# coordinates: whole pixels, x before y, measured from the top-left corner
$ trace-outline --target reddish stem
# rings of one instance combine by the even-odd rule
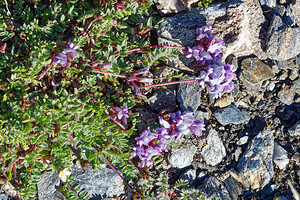
[[[6,171],[12,167],[20,158],[18,157],[15,161],[8,166],[3,172],[3,174],[7,172]]]
[[[123,78],[128,78],[126,76],[112,73],[108,72],[100,71],[91,71],[94,73],[106,74],[118,77]]]
[[[70,132],[69,135],[69,136],[73,144],[75,151],[75,153],[79,160],[79,157],[80,159],[77,147],[73,138]]]
[[[145,86],[138,87],[141,89],[148,88],[150,88],[160,86],[169,85],[181,83],[188,82],[192,82],[197,80],[195,79],[191,79],[189,80],[176,81],[172,82],[164,83],[156,84]]]
[[[186,47],[172,46],[148,46],[150,47],[138,48],[132,49],[125,52],[127,54],[129,54],[136,51],[140,51],[148,48],[166,48],[181,49],[187,49]]]
[[[126,157],[133,165],[139,169],[139,167],[128,157]],[[118,148],[114,143],[113,146],[115,146],[117,149],[118,150],[123,154],[124,154],[124,152]]]
[[[114,168],[112,164],[108,161],[104,155],[102,155],[104,159],[108,164],[119,176],[120,178],[121,176],[121,178],[128,186],[128,187],[132,188],[122,175]]]
[[[153,118],[158,119],[158,117],[152,116],[147,115],[139,114],[139,116],[144,117]]]
[[[91,23],[87,25],[85,29],[82,34],[82,36],[85,36],[88,32],[92,24],[96,21],[101,19],[102,17],[103,16],[98,16],[98,17],[91,21]]]
[[[17,179],[17,175],[15,163],[13,165],[14,171],[15,181],[15,185],[17,189],[18,186]],[[19,200],[20,199],[19,196],[19,191],[16,191],[17,195],[17,199]]]
[[[52,62],[49,67],[45,70],[45,73],[44,71],[38,79],[39,80],[43,78],[43,77],[46,73],[47,72],[49,71],[52,66],[53,66],[54,62]]]
[[[117,124],[124,130],[126,130],[126,129],[121,123],[114,119],[110,116],[108,117]]]

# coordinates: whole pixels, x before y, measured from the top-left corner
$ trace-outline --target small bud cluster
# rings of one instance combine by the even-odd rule
[[[151,132],[150,128],[142,132],[141,136],[134,139],[137,141],[137,146],[134,146],[132,152],[132,157],[138,156],[140,158],[142,168],[146,165],[149,167],[153,164],[152,157],[162,152],[168,152],[167,145],[170,139],[174,138],[177,139],[181,138],[183,134],[184,135],[191,133],[197,136],[201,136],[203,131],[205,130],[204,125],[200,120],[194,120],[193,113],[188,111],[181,113],[181,110],[174,113],[170,113],[164,118],[159,115],[159,123],[162,126],[154,130],[157,132]]]
[[[63,67],[67,67],[66,68],[70,67],[71,63],[70,61],[74,59],[77,55],[76,51],[78,47],[79,46],[75,46],[75,44],[68,42],[67,43],[66,48],[60,53],[56,56],[55,57],[54,64],[59,64]]]
[[[116,113],[116,115],[111,116],[115,119],[118,118],[118,119],[123,121],[126,126],[127,124],[127,118],[129,118],[128,112],[128,108],[126,104],[125,106],[124,106],[121,108],[117,107],[114,109],[114,113]]]
[[[218,98],[222,96],[223,91],[230,92],[234,87],[232,80],[236,80],[235,70],[233,66],[228,64],[224,64],[222,61],[222,53],[225,48],[225,42],[221,39],[215,37],[211,26],[204,26],[196,29],[198,36],[196,40],[198,41],[197,46],[193,47],[192,48],[188,47],[188,53],[187,58],[193,57],[203,65],[206,66],[204,70],[200,72],[200,76],[196,78],[200,85],[204,88],[204,83],[207,83],[210,87],[208,92],[211,93],[213,98]]]

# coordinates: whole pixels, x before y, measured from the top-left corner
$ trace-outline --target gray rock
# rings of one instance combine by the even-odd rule
[[[294,126],[288,129],[288,132],[290,136],[295,137],[299,137],[300,135],[300,121],[298,121]]]
[[[291,83],[293,84],[295,88],[295,92],[300,95],[300,78],[299,78],[295,80]]]
[[[275,184],[273,184],[271,185],[265,189],[263,190],[263,194],[266,196],[270,196],[274,194],[278,189],[277,185]]]
[[[0,200],[9,200],[9,197],[3,194],[0,194]]]
[[[176,99],[175,95],[172,91],[164,89],[162,89],[155,92],[152,97],[150,97],[147,101],[151,108],[157,111],[157,112],[161,112],[163,110],[167,110],[165,111],[171,112],[175,111],[176,107]]]
[[[244,113],[237,108],[234,104],[233,104],[228,107],[221,109],[217,110],[213,115],[217,120],[220,123],[224,126],[224,125],[233,124],[240,124],[246,122],[247,118]]]
[[[232,54],[238,57],[254,54],[260,58],[265,60],[266,56],[261,47],[261,41],[259,38],[260,27],[265,21],[262,10],[259,4],[258,0],[248,1],[232,0],[227,2],[218,4],[212,4],[204,8],[193,9],[186,13],[179,13],[174,16],[166,18],[161,24],[157,32],[158,34],[158,41],[159,45],[163,45],[191,47],[196,45],[196,28],[206,25],[211,25],[215,31],[215,35],[224,39],[227,44],[227,47],[223,55],[224,60],[228,55]],[[167,59],[168,65],[172,66],[177,69],[190,70],[199,70],[199,64],[192,59],[186,58],[186,50],[180,50],[178,58]]]
[[[43,172],[39,181],[37,184],[38,192],[38,196],[39,200],[52,200],[65,199],[62,194],[58,191],[60,183],[60,179],[57,173],[53,171],[46,171],[44,172]]]
[[[294,102],[295,90],[294,86],[288,86],[284,84],[283,84],[282,88],[278,93],[278,97],[281,102],[287,105],[290,105]]]
[[[263,6],[267,6],[271,8],[275,7],[276,5],[276,0],[260,0],[260,4]]]
[[[294,0],[290,5],[291,10],[293,15],[295,19],[295,23],[299,26],[300,26],[300,0]]]
[[[234,97],[232,93],[224,93],[226,94],[222,95],[222,97],[216,100],[215,106],[217,106],[221,108],[227,107],[228,106],[234,101]]]
[[[263,81],[268,79],[274,76],[275,74],[274,70],[271,67],[260,60],[256,58],[247,58],[242,61],[241,64],[242,74],[241,72],[240,79],[243,80],[243,78],[246,82],[252,86],[258,85],[262,83]]]
[[[88,195],[91,199],[101,199],[111,197],[118,196],[123,193],[124,193],[124,186],[123,181],[117,174],[115,171],[109,168],[102,168],[102,171],[97,172],[93,170],[92,166],[88,165],[85,171],[79,166],[75,166],[74,170],[72,172],[71,176],[81,187],[81,189],[86,191]]]
[[[201,102],[201,90],[202,90],[198,83],[199,82],[193,81],[195,82],[180,83],[177,96],[177,100],[181,109],[184,111],[188,111],[195,112],[199,106]]]
[[[211,116],[211,112],[208,108],[207,111],[208,112],[202,111],[200,111],[198,110],[194,112],[194,116],[195,120],[199,120],[203,122],[203,123],[207,123]]]
[[[170,0],[154,0],[155,3],[157,7],[161,14],[165,14],[176,13],[183,11],[187,9],[191,6],[191,4],[196,2],[199,0],[176,0],[178,1]]]
[[[229,192],[226,188],[222,182],[221,182],[216,178],[212,176],[208,176],[204,181],[203,184],[198,187],[200,191],[201,192],[210,199],[214,197],[216,197],[220,199],[221,200],[227,200],[231,199],[230,193]]]
[[[234,158],[237,163],[239,159],[239,158],[242,153],[242,151],[241,147],[237,147],[237,148],[234,153]]]
[[[202,148],[201,154],[204,159],[206,163],[212,166],[219,164],[226,155],[226,151],[222,141],[218,135],[217,131],[216,130],[212,128],[209,132],[209,133],[206,139],[207,141],[207,145]]]
[[[255,137],[254,137],[241,158],[237,166],[238,171],[242,176],[246,178],[245,182],[247,182],[251,185],[251,189],[255,189],[264,187],[270,181],[274,174],[273,163],[272,161],[274,149],[274,140],[273,135],[274,131],[264,130]]]
[[[237,200],[239,195],[242,193],[243,189],[242,185],[235,179],[232,177],[230,176],[223,181],[223,182],[226,188],[230,195],[232,200]]]
[[[288,165],[289,161],[288,155],[287,151],[276,142],[274,144],[274,151],[273,160],[276,165],[281,169],[283,169]]]
[[[276,60],[287,60],[296,56],[300,53],[300,28],[298,27],[294,28],[288,27],[283,23],[281,18],[279,17],[281,16],[274,15],[270,26],[268,31],[267,38],[268,38],[267,43],[266,52],[269,58]]]
[[[193,158],[197,150],[197,147],[194,145],[190,143],[186,143],[188,144],[181,145],[181,147],[178,143],[176,148],[172,147],[173,151],[169,157],[169,161],[173,168],[177,168],[181,169],[191,165],[193,160]]]

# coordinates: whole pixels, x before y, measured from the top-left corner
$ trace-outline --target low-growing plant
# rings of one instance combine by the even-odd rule
[[[158,46],[151,46],[149,40],[150,31],[157,27],[161,19],[149,16],[148,9],[152,3],[147,1],[131,1],[127,0],[107,1],[71,0],[66,2],[53,0],[43,1],[36,0],[32,1],[15,0],[0,2],[0,37],[1,41],[0,66],[0,152],[1,170],[4,183],[11,183],[17,192],[17,197],[23,199],[37,199],[37,185],[44,170],[53,170],[58,173],[61,181],[60,191],[68,199],[85,199],[89,197],[77,186],[73,187],[72,183],[76,181],[69,178],[73,164],[73,156],[83,169],[92,164],[94,169],[101,170],[101,164],[107,164],[130,186],[127,181],[135,178],[143,171],[142,167],[151,166],[153,156],[167,150],[167,144],[172,140],[191,133],[200,136],[204,128],[203,123],[194,119],[191,112],[177,112],[158,116],[161,127],[155,130],[147,129],[140,136],[137,132],[136,125],[140,115],[137,108],[146,100],[143,90],[148,88],[197,80],[203,88],[205,83],[210,86],[209,91],[215,99],[222,95],[223,90],[228,91],[232,89],[231,82],[235,77],[231,66],[222,64],[220,58],[224,45],[221,40],[215,38],[209,27],[198,35],[206,35],[198,40],[197,48]],[[194,56],[198,61],[210,60],[207,54],[213,55],[214,61],[201,63],[206,69],[196,79],[154,84],[149,69],[160,61],[176,56],[176,49],[187,49],[189,57]],[[132,155],[139,155],[140,161],[131,160]],[[174,188],[166,188],[162,191],[171,192]],[[156,151],[149,154],[150,148]]]

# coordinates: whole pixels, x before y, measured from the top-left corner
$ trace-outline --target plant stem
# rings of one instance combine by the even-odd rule
[[[128,187],[132,188],[122,175],[116,170],[113,166],[106,158],[103,154],[102,155],[104,159],[108,164],[119,176],[128,186]]]
[[[124,130],[126,130],[126,128],[120,123],[116,120],[114,119],[110,116],[108,117],[117,124]]]
[[[169,85],[181,83],[188,82],[192,82],[197,80],[195,79],[191,79],[189,80],[176,81],[172,82],[164,83],[156,84],[145,86],[138,87],[141,89],[148,88],[150,88],[160,86]]]
[[[186,47],[174,46],[148,46],[150,47],[145,47],[132,49],[125,52],[127,54],[129,54],[136,51],[140,51],[148,48],[152,49],[150,48],[166,48],[181,49],[187,49]]]
[[[91,71],[94,73],[106,74],[118,77],[123,78],[128,78],[126,76],[112,73],[108,72],[100,71]]]
[[[73,138],[70,132],[69,135],[69,136],[72,142],[74,147],[75,153],[78,159],[80,159],[80,158],[77,147]]]
[[[52,66],[53,66],[54,62],[52,62],[49,66],[45,71],[45,73],[44,71],[38,79],[39,80],[43,78],[43,77],[46,73],[47,72],[49,71]]]

